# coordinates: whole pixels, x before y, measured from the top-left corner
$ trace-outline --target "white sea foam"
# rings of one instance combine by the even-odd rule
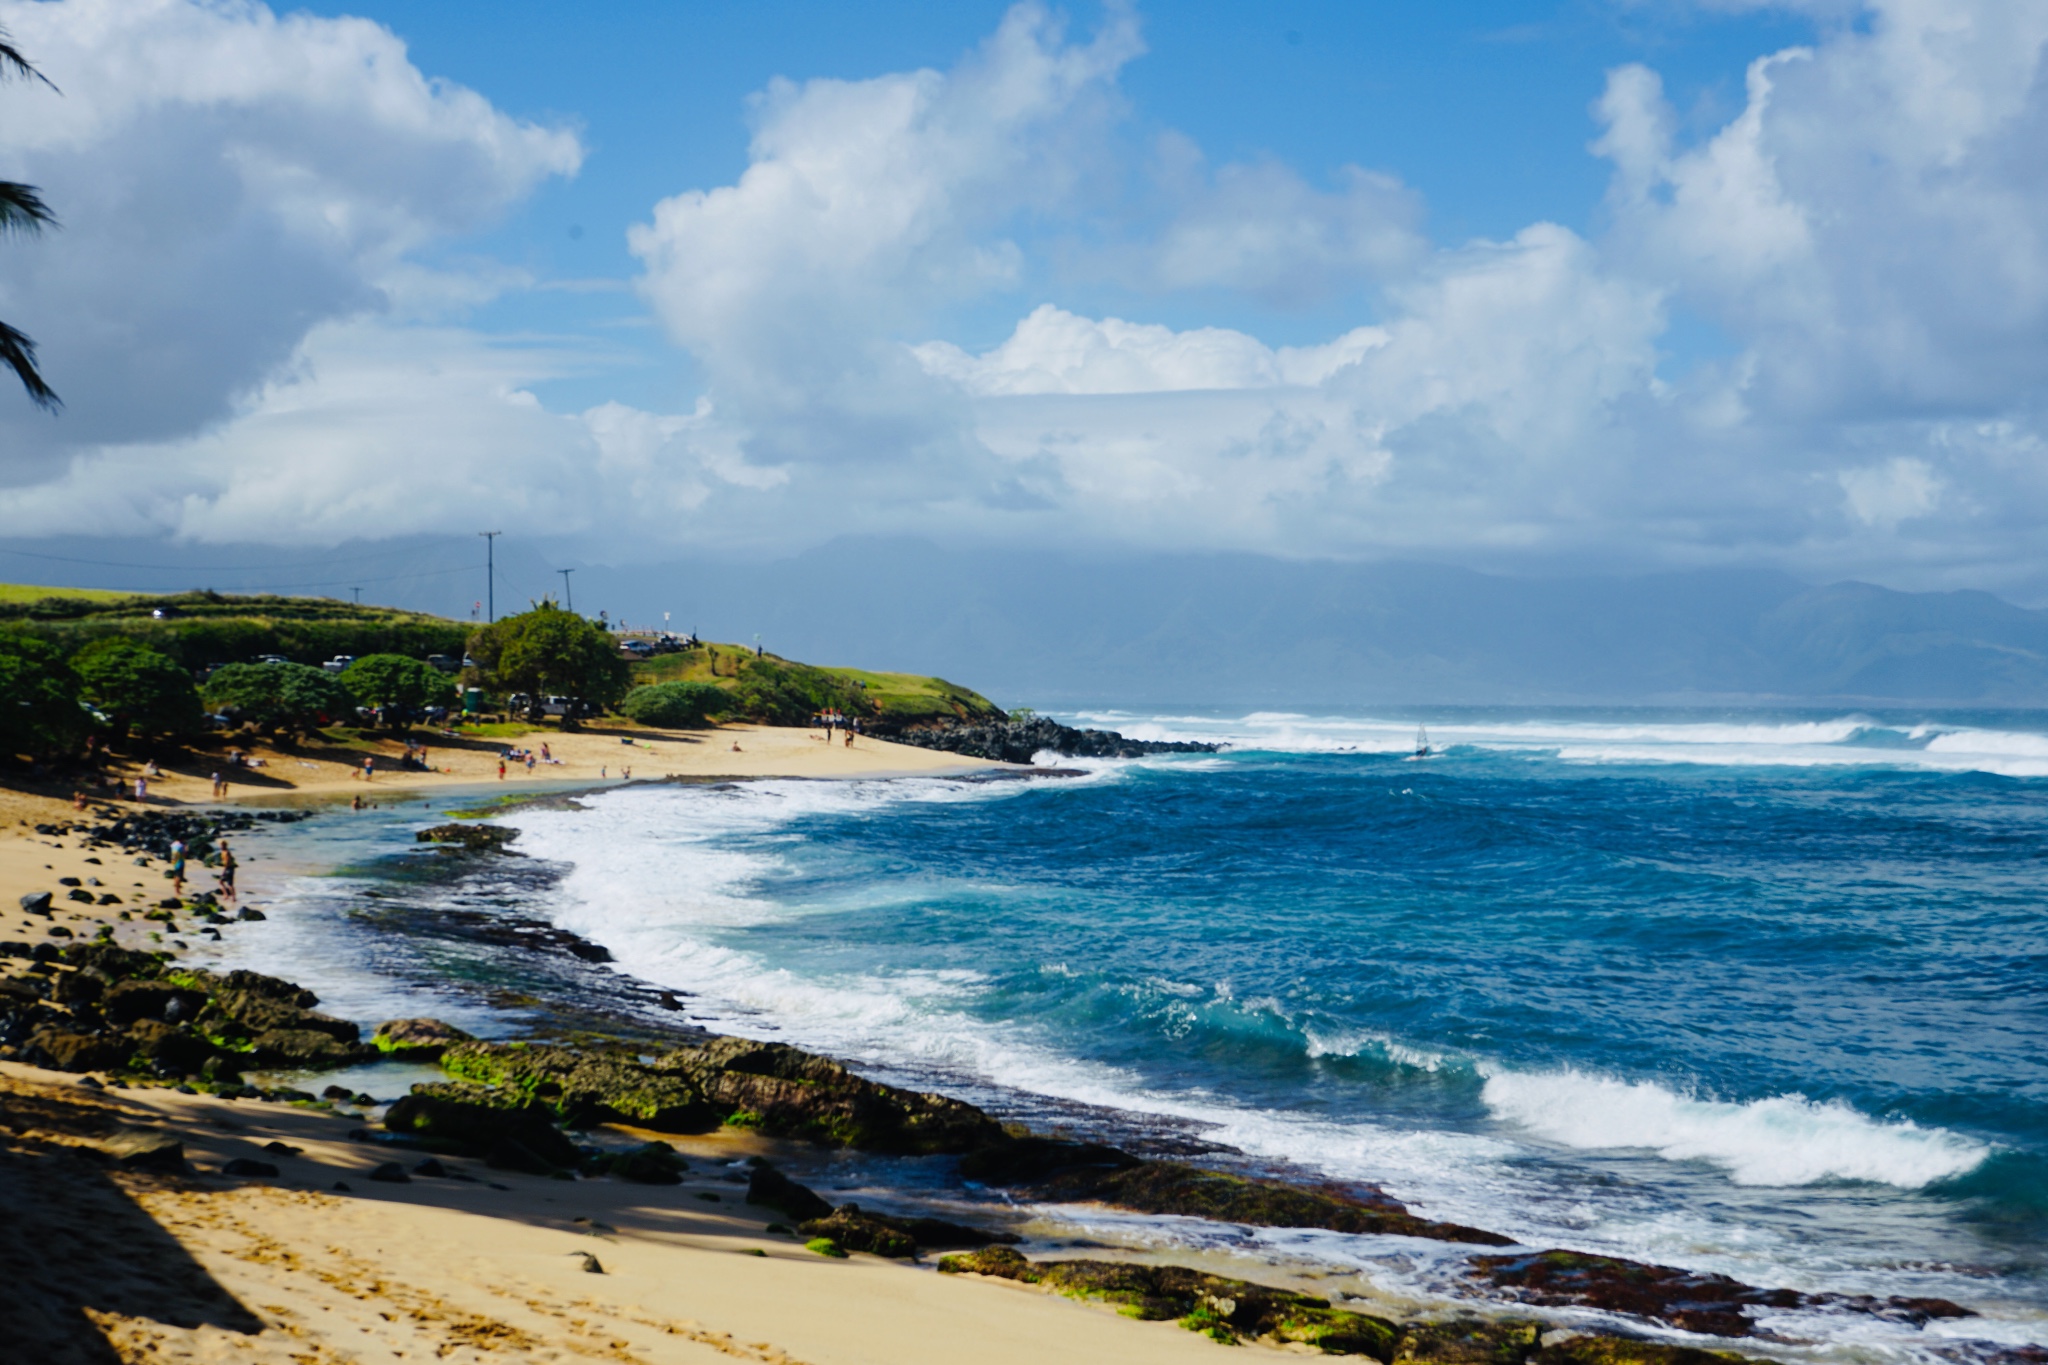
[[[1931,724],[1888,725],[1866,716],[1851,714],[1820,720],[1691,721],[1675,720],[1479,720],[1456,716],[1428,722],[1431,746],[1440,755],[1461,750],[1552,756],[1567,762],[1590,764],[1686,764],[1770,767],[1883,767],[1956,772],[1976,771],[2014,777],[2048,776],[2048,734]],[[1114,728],[1135,739],[1221,741],[1242,752],[1409,754],[1415,745],[1416,720],[1260,711],[1232,718],[1092,712],[1073,717],[1079,723]]]
[[[1495,1115],[1547,1140],[1580,1149],[1644,1149],[1672,1161],[1706,1161],[1724,1169],[1738,1185],[1801,1186],[1829,1179],[1867,1181],[1914,1189],[1973,1168],[1991,1153],[1986,1145],[1944,1130],[1923,1128],[1908,1121],[1879,1122],[1839,1101],[1816,1102],[1795,1094],[1737,1103],[1689,1098],[1652,1082],[1626,1081],[1569,1071],[1537,1073],[1497,1072],[1486,1079],[1482,1097]]]

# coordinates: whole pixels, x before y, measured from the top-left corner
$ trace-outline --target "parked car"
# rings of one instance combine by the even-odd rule
[[[356,656],[348,655],[338,655],[322,665],[323,669],[331,673],[338,674],[343,672],[356,661]]]
[[[286,656],[275,654],[263,654],[256,656],[255,662],[259,664],[279,664],[291,662]]]
[[[441,654],[428,655],[425,661],[428,665],[443,673],[454,673],[462,666],[448,656]]]
[[[656,647],[647,641],[640,639],[630,639],[622,642],[620,646],[622,651],[643,659],[651,657],[656,651]]]

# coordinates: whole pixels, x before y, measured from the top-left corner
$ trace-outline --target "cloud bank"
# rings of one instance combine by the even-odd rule
[[[1138,17],[1116,8],[1088,34],[1027,3],[949,70],[774,83],[753,101],[747,169],[730,185],[680,190],[629,229],[641,298],[705,383],[692,412],[547,411],[534,388],[604,363],[591,346],[486,336],[462,325],[459,297],[520,282],[448,279],[418,265],[423,247],[473,231],[581,160],[574,132],[522,123],[412,67],[398,39],[370,23],[276,17],[257,5],[0,3],[4,22],[67,93],[0,90],[0,173],[43,184],[70,226],[0,255],[0,313],[35,330],[72,409],[58,422],[0,403],[0,534],[103,525],[206,539],[312,539],[470,528],[479,515],[590,544],[804,546],[843,532],[895,532],[1368,558],[1400,553],[1506,561],[1755,562],[1907,580],[1997,584],[2040,575],[2048,354],[2048,14],[2037,3],[1891,1],[1827,10],[1812,46],[1757,54],[1736,116],[1687,140],[1653,69],[1626,65],[1591,92],[1590,150],[1612,168],[1597,234],[1533,222],[1507,240],[1430,243],[1417,193],[1367,166],[1314,174],[1270,160],[1216,166],[1179,133],[1143,139],[1119,77],[1144,51]],[[1072,300],[1081,277],[1216,313],[1206,327],[1089,314]],[[1232,320],[1302,304],[1356,313],[1320,344],[1274,346]],[[966,345],[1004,307],[1016,321],[1004,340]]]

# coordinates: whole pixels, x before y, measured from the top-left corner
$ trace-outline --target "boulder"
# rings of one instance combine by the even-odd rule
[[[113,980],[122,981],[130,979],[158,977],[162,971],[162,961],[155,954],[123,948],[109,943],[79,944],[64,951],[64,961],[74,966],[98,970]]]
[[[940,1273],[971,1273],[1041,1285],[1069,1296],[1115,1303],[1121,1313],[1146,1320],[1179,1320],[1181,1325],[1226,1343],[1256,1337],[1303,1345],[1327,1354],[1371,1356],[1381,1361],[1391,1360],[1402,1330],[1393,1323],[1373,1316],[1336,1309],[1325,1299],[1177,1267],[1088,1260],[1033,1262],[1005,1247],[991,1247],[975,1252],[946,1256],[939,1261]]]
[[[1141,1161],[1123,1168],[1070,1170],[1055,1175],[1036,1187],[1046,1197],[1065,1200],[1090,1200],[1143,1213],[1182,1216],[1257,1226],[1324,1229],[1349,1234],[1398,1235],[1491,1246],[1513,1245],[1511,1238],[1483,1230],[1415,1217],[1399,1202],[1374,1190],[1367,1198],[1334,1188],[1312,1188],[1256,1179],[1171,1162]]]
[[[223,1176],[275,1178],[280,1174],[279,1168],[273,1164],[249,1158],[235,1158],[224,1164],[221,1169]]]
[[[346,1065],[361,1059],[360,1050],[340,1041],[329,1033],[305,1029],[290,1028],[270,1030],[256,1035],[250,1042],[255,1064],[267,1066],[328,1067]]]
[[[123,1127],[99,1142],[97,1147],[123,1167],[167,1173],[184,1172],[187,1168],[181,1141],[172,1134],[148,1129]]]
[[[387,1021],[378,1025],[370,1041],[380,1052],[420,1060],[432,1060],[439,1057],[447,1048],[459,1043],[473,1041],[473,1036],[456,1027],[435,1019],[419,1018]]]
[[[356,1024],[299,1006],[289,1000],[245,989],[231,988],[214,994],[211,1007],[222,1016],[235,1022],[252,1035],[280,1030],[321,1032],[340,1043],[355,1044],[361,1034]]]
[[[465,1086],[418,1086],[391,1106],[383,1120],[388,1131],[441,1140],[486,1158],[508,1144],[520,1150],[502,1152],[509,1162],[518,1162],[528,1155],[541,1166],[537,1174],[577,1166],[581,1157],[574,1144],[553,1125],[549,1110],[543,1105],[520,1096]],[[506,1169],[530,1169],[534,1163],[508,1165]]]
[[[748,1203],[775,1209],[798,1223],[827,1218],[834,1210],[829,1203],[807,1187],[791,1179],[770,1163],[762,1161],[752,1167],[746,1198]]]
[[[53,1069],[72,1072],[115,1069],[125,1066],[134,1053],[134,1045],[123,1035],[86,1033],[55,1026],[45,1026],[27,1037],[25,1050],[29,1058]]]
[[[654,1185],[672,1185],[680,1183],[683,1173],[688,1170],[687,1163],[667,1143],[651,1142],[625,1152],[605,1154],[586,1163],[584,1169],[587,1175],[604,1175],[634,1183]]]
[[[372,1169],[368,1174],[368,1180],[384,1183],[410,1183],[410,1177],[398,1162],[385,1162]]]
[[[218,1052],[209,1040],[186,1029],[157,1020],[143,1019],[135,1022],[128,1031],[135,1054],[154,1064],[159,1070],[184,1074],[198,1074]]]
[[[441,1054],[442,1069],[453,1075],[536,1099],[566,1121],[614,1120],[666,1132],[699,1133],[718,1128],[726,1113],[708,1102],[690,1071],[667,1065],[664,1058],[649,1065],[622,1051],[585,1051],[563,1047],[471,1042],[456,1043]]]
[[[19,899],[20,907],[24,913],[44,915],[52,913],[53,894],[45,891],[21,895]]]
[[[431,827],[416,832],[416,842],[455,846],[476,853],[505,851],[505,846],[518,836],[519,831],[502,826],[472,822],[455,822]]]
[[[1442,1321],[1404,1324],[1394,1356],[1394,1365],[1522,1365],[1538,1344],[1542,1326],[1530,1321],[1458,1317]]]
[[[189,1019],[207,999],[201,992],[160,980],[127,979],[115,982],[102,996],[101,1008],[106,1017],[118,1025],[125,1026],[144,1019],[164,1019],[170,1012]],[[181,1009],[171,1011],[172,1002],[180,1002]]]
[[[798,1231],[808,1238],[829,1238],[847,1250],[861,1251],[896,1259],[908,1259],[916,1256],[919,1247],[913,1237],[889,1220],[862,1213],[857,1205],[847,1204],[836,1208],[827,1217],[802,1222]]]

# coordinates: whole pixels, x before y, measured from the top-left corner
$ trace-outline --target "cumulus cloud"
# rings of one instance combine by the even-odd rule
[[[575,134],[509,119],[473,91],[424,77],[391,32],[363,20],[276,16],[260,5],[179,0],[5,0],[0,21],[64,93],[21,81],[0,86],[0,177],[39,184],[65,226],[36,240],[11,242],[0,265],[0,313],[38,338],[46,373],[68,402],[57,422],[10,399],[0,400],[0,479],[13,484],[44,476],[71,453],[110,444],[159,442],[187,436],[232,413],[237,398],[267,381],[321,322],[390,308],[393,292],[431,293],[405,256],[430,240],[485,224],[547,177],[575,172],[582,154]]]
[[[0,174],[44,182],[72,227],[0,257],[0,313],[35,330],[72,407],[60,438],[23,404],[0,419],[14,498],[1,529],[72,526],[84,498],[118,503],[127,526],[233,539],[260,523],[330,538],[464,527],[481,506],[506,525],[659,551],[676,541],[794,548],[838,533],[912,531],[1314,554],[1774,562],[1821,572],[1914,571],[1976,582],[2039,559],[2031,540],[2048,505],[2041,375],[2048,372],[2048,11],[2013,0],[1874,0],[1846,24],[1832,1],[1811,45],[1756,55],[1738,115],[1690,138],[1648,66],[1618,68],[1593,106],[1592,150],[1613,168],[1600,232],[1537,222],[1499,241],[1428,243],[1416,194],[1367,167],[1310,174],[1268,158],[1215,166],[1185,137],[1134,139],[1119,74],[1143,52],[1137,21],[1120,7],[1083,35],[1027,2],[950,69],[774,83],[752,103],[748,166],[734,182],[666,197],[630,235],[648,307],[706,384],[691,412],[649,413],[615,402],[557,414],[531,396],[545,379],[595,364],[591,345],[512,346],[449,324],[468,302],[519,281],[506,271],[453,280],[417,264],[419,244],[471,228],[579,159],[573,134],[522,124],[416,71],[384,29],[186,0],[0,2],[0,15],[67,90],[62,100],[18,86],[0,93]],[[1314,345],[1276,346],[1244,326],[1241,305],[1344,307],[1356,314]],[[1673,352],[1672,317],[1715,323],[1728,352],[1700,362]],[[1125,317],[1089,316],[1072,292],[1108,274]],[[1212,324],[1165,327],[1130,299],[1170,299],[1160,314]],[[970,345],[997,309],[1010,334]]]

